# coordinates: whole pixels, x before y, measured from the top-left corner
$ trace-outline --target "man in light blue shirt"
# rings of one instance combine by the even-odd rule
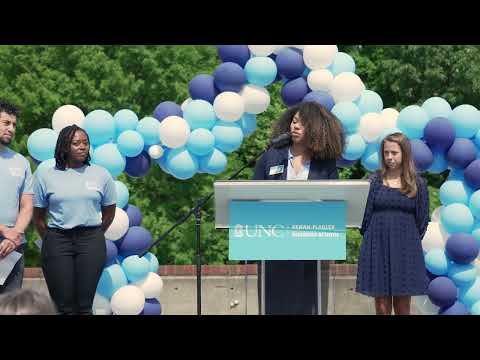
[[[25,241],[24,233],[30,222],[32,217],[33,208],[32,201],[32,177],[30,165],[26,158],[12,150],[8,147],[11,143],[15,135],[18,111],[14,106],[6,102],[0,101],[0,192],[1,196],[0,209],[0,260],[15,250],[23,254]],[[23,279],[24,263],[24,256],[15,264],[15,266],[3,285],[0,285],[0,293],[16,289],[21,288]]]

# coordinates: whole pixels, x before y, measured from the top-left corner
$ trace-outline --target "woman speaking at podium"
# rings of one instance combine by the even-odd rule
[[[336,160],[341,158],[345,142],[342,126],[338,119],[322,106],[314,102],[305,102],[288,109],[275,125],[272,136],[274,138],[285,133],[291,134],[291,140],[281,146],[270,148],[258,161],[255,169],[254,180],[305,180],[338,179]],[[262,309],[261,298],[261,275],[264,271],[265,287],[264,299],[265,314],[285,314],[310,315],[319,313],[319,305],[322,314],[326,314],[328,296],[322,297],[322,304],[318,305],[317,290],[317,261],[265,261],[265,268],[259,267],[259,309]],[[322,277],[322,294],[328,294],[328,282],[329,262],[322,260],[321,265]]]

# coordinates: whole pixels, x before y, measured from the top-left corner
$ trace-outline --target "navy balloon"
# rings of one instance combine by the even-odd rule
[[[455,140],[455,128],[447,118],[438,117],[429,121],[426,126],[424,130],[424,138],[426,142],[431,149],[435,151],[442,152],[448,150]]]
[[[303,98],[303,102],[312,101],[312,102],[316,102],[324,107],[329,111],[331,111],[335,104],[335,102],[332,96],[328,93],[324,91],[313,91],[309,93]]]
[[[464,174],[464,178],[466,182],[472,189],[476,191],[476,190],[480,189],[480,160],[478,159],[470,163],[465,169]]]
[[[153,116],[160,122],[164,119],[169,116],[174,116],[183,117],[183,112],[180,106],[177,104],[171,101],[166,101],[161,103],[155,108]]]
[[[281,92],[281,96],[284,103],[288,106],[292,106],[300,103],[307,94],[309,90],[307,82],[304,78],[300,77],[299,78],[286,82],[283,86]]]
[[[162,313],[162,308],[160,302],[156,299],[152,298],[154,299],[146,299],[145,302],[144,308],[140,314],[141,315],[161,315]]]
[[[113,241],[109,240],[105,240],[106,244],[106,258],[105,267],[107,267],[116,263],[116,258],[118,255],[118,251],[117,247]]]
[[[151,161],[150,157],[147,153],[143,151],[140,155],[131,158],[127,157],[126,162],[125,172],[130,176],[135,177],[142,177],[147,174],[151,166]]]
[[[148,248],[152,243],[152,237],[149,231],[142,227],[134,226],[129,228],[129,229],[123,238],[121,243],[119,247],[119,255],[123,257],[127,257],[133,255],[138,255],[142,252],[148,249]]]
[[[247,62],[250,58],[250,51],[247,45],[217,45],[218,54],[222,62],[231,62],[235,63],[239,65],[243,68]]]
[[[457,299],[457,288],[452,280],[447,277],[443,276],[439,276],[430,282],[427,292],[429,298],[432,303],[440,307],[448,307],[454,304]]]
[[[134,206],[135,205],[128,204],[125,210],[126,213],[129,219],[129,227],[136,226],[140,226],[142,222],[142,216],[141,212],[138,207]]]
[[[305,69],[305,65],[302,53],[294,49],[288,48],[284,48],[276,55],[275,61],[277,68],[278,73],[289,79],[301,77]]]
[[[438,313],[440,315],[469,315],[468,309],[467,309],[465,305],[458,301],[456,301],[452,306],[445,308],[441,308]]]
[[[245,72],[243,68],[239,65],[235,63],[231,62],[226,62],[219,65],[215,70],[213,75],[215,87],[222,92],[228,91],[235,92],[239,92],[246,83],[247,81]]]
[[[479,253],[479,246],[477,242],[474,237],[470,234],[462,233],[457,233],[450,235],[447,241],[445,249],[448,257],[457,263],[462,264],[467,264],[475,260]]]
[[[410,141],[412,151],[412,155],[416,166],[418,170],[423,171],[427,170],[432,164],[434,160],[433,154],[429,147],[420,139],[414,139]]]
[[[457,138],[452,145],[448,151],[446,157],[448,162],[451,167],[458,169],[463,169],[467,167],[470,163],[476,159],[476,149],[475,145],[471,140],[464,138]]]
[[[189,92],[192,99],[195,100],[199,99],[207,101],[212,104],[213,104],[215,98],[219,93],[214,84],[214,77],[210,75],[201,74],[194,77],[189,83]]]

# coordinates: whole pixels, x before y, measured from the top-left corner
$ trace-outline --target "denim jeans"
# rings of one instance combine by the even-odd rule
[[[24,260],[24,256],[22,256],[15,265],[11,272],[7,278],[3,285],[0,285],[0,294],[14,290],[19,289],[22,287],[24,272],[24,266],[25,262]],[[16,251],[23,254],[25,248],[25,244],[23,244],[13,251]],[[1,238],[0,243],[4,241]]]

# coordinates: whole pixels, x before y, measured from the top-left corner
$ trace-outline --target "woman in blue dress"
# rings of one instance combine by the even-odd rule
[[[421,241],[426,231],[429,220],[429,199],[426,181],[416,174],[415,165],[413,161],[410,143],[407,137],[400,133],[395,133],[386,137],[381,144],[380,155],[381,169],[370,177],[371,184],[363,221],[360,231],[363,237],[359,258],[356,291],[375,298],[375,306],[377,315],[390,315],[393,309],[396,315],[410,315],[411,296],[425,295],[428,284]]]

